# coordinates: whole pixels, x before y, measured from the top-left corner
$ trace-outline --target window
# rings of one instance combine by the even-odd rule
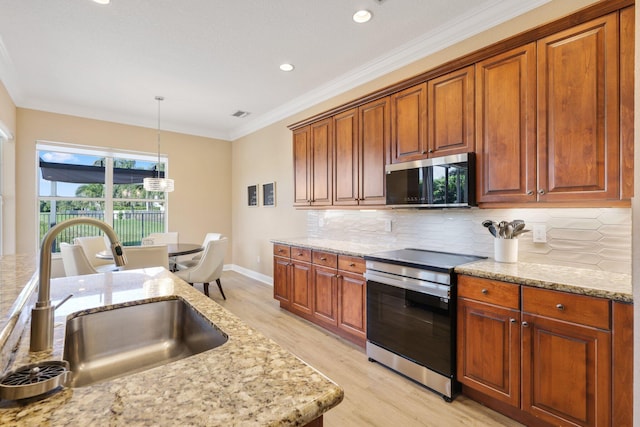
[[[147,192],[142,185],[143,178],[157,174],[163,177],[168,163],[166,157],[161,159],[161,163],[158,168],[157,155],[133,152],[119,152],[107,149],[101,149],[65,144],[39,142],[36,147],[37,159],[39,207],[38,223],[40,243],[48,230],[56,224],[67,219],[82,216],[91,217],[105,221],[114,228],[123,245],[140,245],[143,237],[153,232],[164,232],[167,228],[167,201],[165,193],[155,192]],[[56,240],[54,251],[58,251],[60,242],[72,242],[75,237],[101,235],[101,231],[97,227],[78,225],[62,231]]]

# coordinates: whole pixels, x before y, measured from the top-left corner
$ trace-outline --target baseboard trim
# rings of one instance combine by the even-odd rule
[[[271,286],[273,286],[273,278],[271,277],[257,272],[234,264],[225,264],[223,268],[224,271],[234,271],[238,273],[242,274],[248,277],[259,281]]]

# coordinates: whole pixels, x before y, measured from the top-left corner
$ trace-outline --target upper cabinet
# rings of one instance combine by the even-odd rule
[[[511,207],[545,203],[549,206],[579,207],[596,206],[627,206],[633,194],[634,144],[634,54],[635,48],[634,3],[630,0],[598,2],[569,16],[497,43],[402,82],[395,84],[294,125],[294,186],[296,206],[352,206],[385,204],[385,165],[470,152],[476,152],[476,195],[480,207]]]
[[[538,172],[538,201],[575,201],[619,198],[620,182],[619,166],[620,160],[618,76],[618,14],[611,14],[539,40],[537,44],[538,102],[538,144],[537,148]]]
[[[293,137],[294,189],[294,206],[326,206],[332,204],[332,181],[333,171],[332,160],[333,156],[332,135],[332,119],[326,119],[294,131]]]
[[[396,163],[469,152],[474,150],[475,119],[474,114],[474,67],[470,66],[443,75],[391,95],[391,162]]]
[[[475,75],[473,65],[465,68],[452,72],[428,81],[428,146],[427,150],[429,157],[435,157],[472,152],[475,148],[475,120],[474,111]]]
[[[390,127],[390,119],[389,98],[385,97],[339,114],[334,117],[334,151],[335,157],[333,205],[384,205],[386,200],[385,185],[385,173],[384,169],[387,159],[386,150],[389,145]]]
[[[476,90],[477,136],[476,162],[477,178],[477,197],[479,202],[518,202],[535,201],[536,171],[535,157],[536,153],[536,93],[536,75],[535,44],[531,43],[526,45],[487,59],[476,64],[477,86]]]

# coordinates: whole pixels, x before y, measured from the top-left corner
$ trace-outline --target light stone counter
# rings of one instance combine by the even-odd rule
[[[129,305],[147,301],[181,298],[190,304],[229,336],[229,340],[219,347],[166,365],[82,388],[67,388],[27,402],[0,401],[0,425],[48,425],[53,426],[82,425],[141,426],[145,425],[272,426],[305,425],[342,401],[344,390],[319,372],[248,326],[221,306],[163,268],[151,268],[51,280],[51,291],[54,305],[70,294],[74,296],[56,310],[54,349],[48,352],[29,353],[29,330],[27,326],[12,364],[13,368],[43,360],[61,359],[63,346],[64,324],[68,314],[111,305]]]
[[[588,269],[584,269],[555,265],[519,262],[515,263],[501,263],[488,259],[456,267],[456,273],[497,280],[506,281],[519,284],[605,298],[622,302],[633,302],[631,275]],[[354,256],[364,256],[373,253],[400,248],[387,245],[356,243],[341,241],[311,238],[292,238],[288,239],[271,239],[272,243],[296,246]]]
[[[457,266],[456,273],[509,282],[530,286],[605,298],[622,302],[633,302],[631,275],[624,274],[554,265],[521,262],[513,263],[500,263],[490,259]]]

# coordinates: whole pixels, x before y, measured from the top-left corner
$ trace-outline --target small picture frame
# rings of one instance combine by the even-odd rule
[[[276,186],[275,182],[269,182],[271,183],[266,183],[262,185],[262,194],[263,206],[268,207],[276,207]]]
[[[247,187],[248,205],[250,207],[257,207],[258,205],[258,185],[256,184],[254,185],[250,185]]]

